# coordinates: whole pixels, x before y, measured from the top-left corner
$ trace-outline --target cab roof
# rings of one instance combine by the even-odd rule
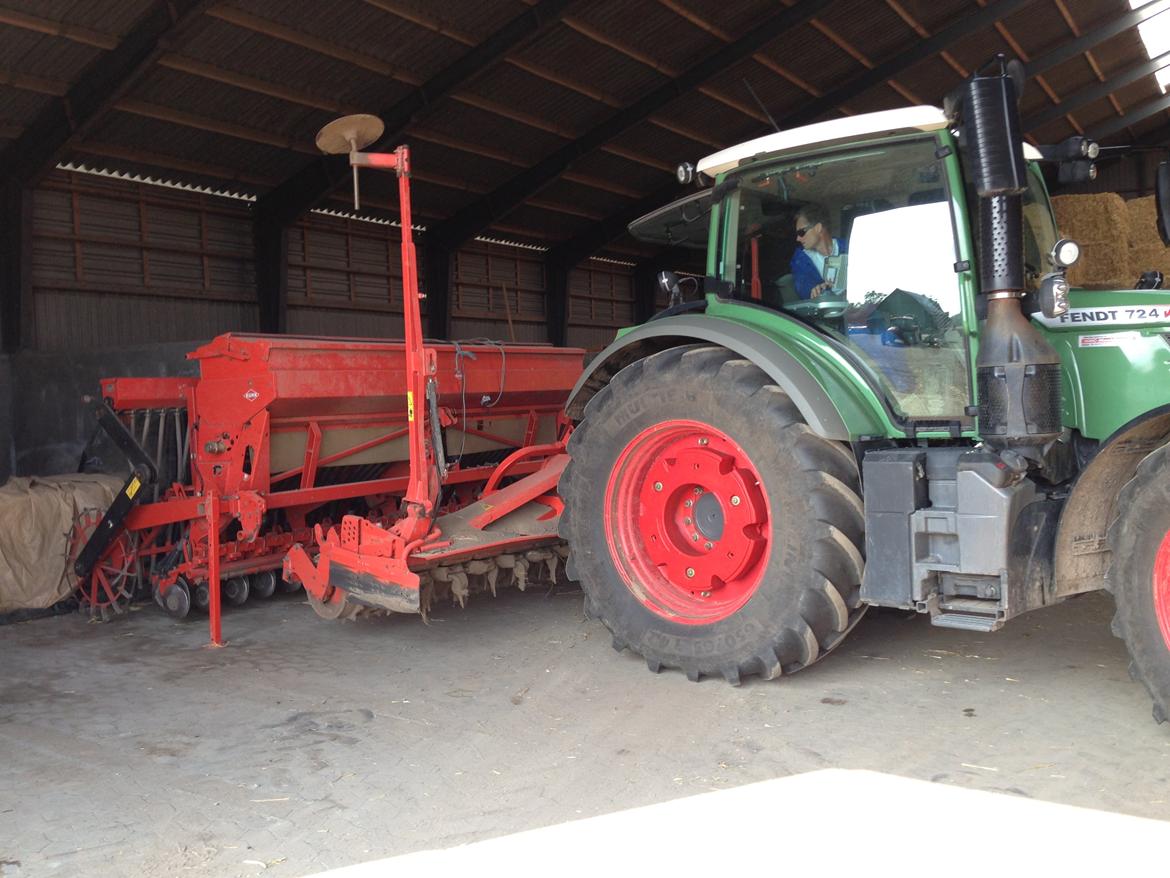
[[[703,158],[697,165],[697,170],[711,177],[732,169],[746,159],[765,156],[774,157],[802,151],[810,147],[843,144],[882,136],[939,130],[947,127],[949,123],[942,109],[932,106],[922,105],[851,116],[812,124],[769,134],[725,149]],[[1039,159],[1040,153],[1029,144],[1024,144],[1024,158]]]

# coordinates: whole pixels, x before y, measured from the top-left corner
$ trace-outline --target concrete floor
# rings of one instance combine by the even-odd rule
[[[1170,820],[1170,725],[1155,725],[1146,693],[1127,676],[1124,648],[1109,632],[1110,599],[1095,594],[1015,621],[995,635],[933,629],[924,618],[872,612],[833,656],[791,679],[732,688],[719,679],[691,685],[680,673],[649,674],[639,659],[614,653],[602,625],[583,620],[579,592],[552,595],[511,593],[438,613],[429,627],[409,616],[328,624],[295,596],[252,605],[225,615],[228,649],[204,650],[205,625],[175,622],[151,605],[106,626],[70,616],[0,628],[0,875],[298,875],[412,851],[438,848],[827,767],[861,768],[951,785]]]

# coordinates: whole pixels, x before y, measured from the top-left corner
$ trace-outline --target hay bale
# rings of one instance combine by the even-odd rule
[[[1071,286],[1092,289],[1126,289],[1131,288],[1138,275],[1130,276],[1129,255],[1128,248],[1118,246],[1112,242],[1098,242],[1086,243],[1077,238],[1081,248],[1081,258],[1068,270],[1068,279]]]
[[[1143,272],[1156,270],[1161,272],[1170,279],[1170,250],[1162,245],[1160,240],[1155,246],[1140,247],[1130,248],[1128,255],[1128,266],[1130,278],[1127,283],[1131,284],[1135,283]]]
[[[1116,247],[1126,248],[1129,244],[1129,219],[1124,200],[1114,192],[1105,194],[1056,196],[1052,200],[1055,217],[1061,236],[1075,239],[1083,246],[1107,242]]]
[[[1126,206],[1129,224],[1129,241],[1131,247],[1163,246],[1156,225],[1156,200],[1154,196],[1126,200]]]

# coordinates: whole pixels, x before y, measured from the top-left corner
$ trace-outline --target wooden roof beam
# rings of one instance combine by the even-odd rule
[[[734,38],[731,34],[700,16],[677,0],[657,0],[660,4],[701,29],[725,43],[733,42]],[[760,51],[751,56],[753,60],[814,97],[820,96],[822,91]]]
[[[954,42],[991,24],[998,16],[1007,14],[1032,0],[1002,0],[992,7],[982,10],[952,23],[894,59],[882,63],[813,102],[810,107],[779,120],[781,128],[807,123],[881,81],[888,72],[893,75],[925,58],[942,51]],[[563,260],[580,259],[624,233],[629,222],[646,212],[667,203],[678,190],[676,185],[665,187],[647,198],[642,204],[619,212],[600,222],[585,234],[558,246],[558,258]]]
[[[480,44],[470,49],[459,58],[380,113],[385,126],[385,133],[370,149],[380,149],[399,140],[408,127],[438,102],[459,90],[464,84],[496,63],[515,47],[539,34],[556,21],[575,0],[540,0],[540,2],[513,18]],[[261,198],[256,211],[277,224],[286,225],[326,196],[348,176],[348,159],[344,156],[322,156],[304,167]]]
[[[994,23],[996,30],[1016,55],[1019,60],[1025,64],[1032,60],[1028,54],[1010,32],[1003,21],[998,21]],[[1061,100],[1043,75],[1039,73],[1033,77],[1054,106],[1060,104]],[[1066,117],[1069,123],[1078,134],[1084,134],[1083,129],[1071,114],[1067,114]],[[977,0],[980,6],[986,6],[987,0]]]
[[[898,0],[886,0],[887,6],[893,11],[920,37],[924,39],[930,38],[931,34],[917,19],[912,16]],[[953,54],[945,49],[938,54],[963,80],[970,76],[970,71],[955,58]]]
[[[1081,37],[1081,30],[1063,0],[1054,0],[1055,5],[1062,16],[1074,37]],[[1084,56],[1099,83],[1104,83],[1106,79],[1092,51],[1086,49]],[[1125,114],[1118,100],[1111,89],[1108,98],[1116,114],[1120,116]]]
[[[1091,128],[1088,132],[1088,137],[1099,141],[1119,133],[1135,123],[1157,114],[1170,110],[1170,95],[1163,95],[1135,107],[1122,116]]]
[[[341,61],[412,86],[421,86],[421,79],[373,57],[352,51],[347,48],[230,7],[214,7],[207,15],[235,25]],[[458,91],[450,95],[451,99],[519,123],[572,140],[577,134],[500,103],[470,93]],[[669,166],[650,157],[629,150],[619,151],[613,147],[604,150],[655,169],[670,170]]]
[[[562,22],[583,36],[624,56],[643,64],[672,79],[682,75],[683,71],[670,65],[659,62],[637,48],[608,36],[580,19],[566,17]],[[700,93],[759,122],[767,124],[767,118],[759,109],[745,102],[734,99],[710,86],[700,86],[696,90]]]
[[[903,51],[846,82],[817,99],[779,120],[780,126],[784,128],[807,124],[871,88],[884,82],[919,62],[933,56],[957,41],[992,26],[996,21],[1035,0],[999,0],[989,6],[953,21],[929,38],[920,41]]]
[[[62,38],[77,43],[108,51],[118,48],[119,40],[117,36],[6,8],[0,8],[0,24]]]
[[[1157,71],[1170,66],[1170,51],[1157,57],[1111,73],[1107,79],[1065,97],[1060,104],[1037,112],[1022,121],[1024,131],[1032,131],[1052,122],[1069,112],[1094,102],[1107,98],[1115,91],[1141,78],[1155,74]]]
[[[795,6],[782,9],[763,20],[737,41],[707,55],[696,65],[604,121],[476,202],[463,209],[431,231],[432,238],[451,248],[478,234],[565,172],[573,162],[608,143],[682,95],[696,89],[727,68],[752,54],[784,32],[807,21],[825,8],[825,0],[803,0]]]
[[[617,110],[623,103],[616,97],[590,85],[570,78],[539,64],[509,55],[502,61],[545,81],[582,95]],[[474,37],[416,9],[403,6],[395,0],[364,0],[367,4],[466,46],[474,45]],[[648,121],[666,130],[710,146],[717,147],[722,145],[707,134],[658,117],[651,117]]]
[[[159,0],[150,6],[113,48],[100,55],[83,70],[65,94],[48,102],[21,134],[0,153],[0,166],[4,175],[25,185],[32,184],[54,167],[63,153],[86,134],[98,122],[117,100],[139,81],[168,47],[181,40],[185,29],[209,7],[210,0]]]

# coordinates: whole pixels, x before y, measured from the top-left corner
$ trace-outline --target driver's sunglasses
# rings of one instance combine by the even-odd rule
[[[805,236],[806,233],[813,228],[817,224],[813,223],[815,224],[810,224],[795,230],[795,237],[799,239]]]

